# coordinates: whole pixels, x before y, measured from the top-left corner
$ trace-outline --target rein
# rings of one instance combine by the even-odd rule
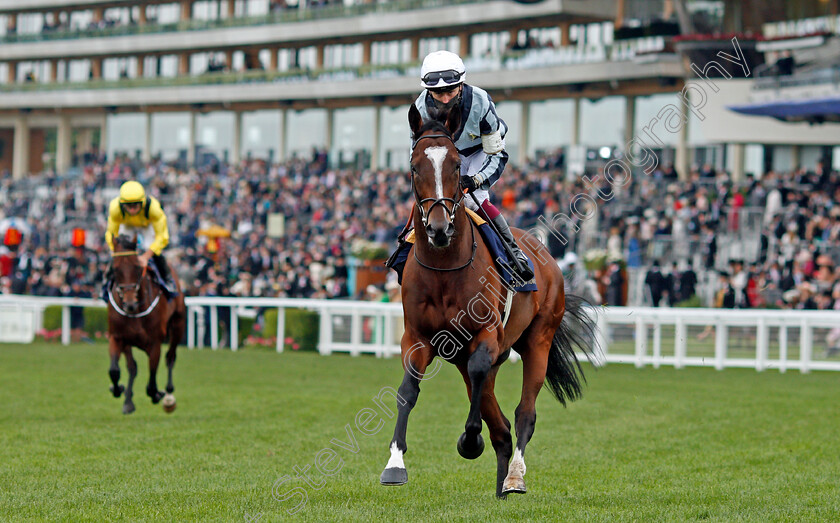
[[[428,216],[437,205],[442,205],[449,217],[450,221],[454,222],[456,213],[466,195],[462,191],[459,180],[457,192],[458,198],[430,198],[420,199],[412,176],[411,180],[412,188],[423,225],[428,226]],[[413,249],[414,257],[418,264],[427,269],[442,272],[457,271],[471,265],[474,260],[477,249],[474,226],[471,219],[466,218],[470,225],[470,229],[472,238],[472,250],[470,258],[467,262],[460,266],[452,268],[438,268],[427,265],[420,260],[417,254],[417,249]],[[412,152],[416,147],[422,139],[440,138],[448,139],[454,145],[454,140],[447,134],[431,134],[418,137],[412,145]],[[433,202],[427,212],[422,205],[429,201]],[[451,210],[446,206],[450,201],[453,206]]]

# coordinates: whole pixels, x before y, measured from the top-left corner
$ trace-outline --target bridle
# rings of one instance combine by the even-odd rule
[[[140,293],[142,281],[148,281],[147,274],[148,265],[143,268],[141,275],[136,282],[127,284],[120,284],[112,283],[111,287],[119,297],[120,302],[125,302],[124,293],[129,290],[133,290],[136,296]],[[146,316],[156,307],[160,299],[161,293],[159,292],[153,301],[144,311],[137,313],[128,313],[119,306],[114,298],[114,292],[109,292],[108,295],[109,302],[121,316],[132,318],[138,318]],[[116,257],[138,255],[135,251],[112,252],[112,257]]]
[[[455,198],[441,197],[443,198],[429,198],[421,199],[414,183],[414,175],[416,172],[413,166],[411,166],[412,174],[411,179],[412,191],[420,213],[420,217],[424,227],[428,225],[428,217],[436,205],[441,205],[448,215],[450,221],[455,222],[455,215],[463,200],[465,195],[459,179],[458,186],[456,192]],[[452,268],[441,268],[429,266],[421,261],[417,255],[417,249],[413,249],[414,257],[418,264],[427,269],[443,272],[455,271],[460,270],[472,264],[476,254],[477,246],[475,239],[475,233],[472,221],[468,219],[472,238],[472,250],[471,255],[468,261],[462,265]],[[450,135],[446,134],[431,134],[421,136],[416,139],[412,145],[412,153],[422,139],[444,138],[450,141],[454,145],[454,141]],[[424,208],[424,204],[430,200],[432,203],[427,212]],[[451,202],[451,210],[446,204]]]

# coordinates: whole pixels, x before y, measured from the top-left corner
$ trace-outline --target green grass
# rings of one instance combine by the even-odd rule
[[[615,365],[587,372],[589,380],[584,399],[564,409],[544,390],[539,400],[537,430],[526,455],[528,494],[497,501],[494,496],[495,460],[485,432],[488,449],[476,462],[460,459],[454,446],[464,424],[468,406],[461,376],[448,363],[436,377],[423,384],[419,402],[409,421],[408,486],[380,487],[378,477],[387,460],[394,420],[387,419],[378,434],[367,436],[354,429],[359,450],[354,454],[329,442],[334,438],[346,440],[345,428],[384,386],[396,387],[401,379],[400,360],[247,350],[237,353],[181,350],[176,371],[178,410],[169,416],[143,394],[148,364],[141,353],[134,415],[121,415],[121,401],[109,397],[105,345],[0,345],[0,520],[125,521],[244,521],[246,513],[270,521],[298,518],[315,521],[481,520],[582,521],[829,521],[840,513],[838,374],[737,370],[649,368]],[[319,490],[297,482],[308,494],[307,504],[292,517],[285,512],[298,500],[278,501],[270,495],[274,481],[312,463],[321,448],[335,448],[344,467],[331,478],[309,469],[313,480],[325,483]],[[505,364],[496,387],[503,411],[511,418],[519,395],[521,364]]]

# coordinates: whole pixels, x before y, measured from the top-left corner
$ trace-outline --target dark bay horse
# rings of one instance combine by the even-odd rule
[[[137,366],[132,354],[132,345],[147,353],[149,360],[149,379],[146,391],[155,405],[164,399],[164,410],[171,412],[175,409],[174,388],[172,375],[176,357],[176,349],[186,329],[186,309],[182,292],[171,301],[167,301],[162,289],[152,276],[151,268],[143,268],[138,259],[136,239],[122,234],[115,239],[113,258],[113,283],[109,291],[108,317],[110,366],[109,374],[113,384],[110,389],[116,399],[125,391],[123,414],[134,413],[133,392],[133,383],[137,373]],[[168,370],[168,381],[165,394],[158,390],[156,379],[162,344],[167,338],[170,344],[165,358]],[[125,355],[127,368],[129,375],[127,388],[119,384],[120,374],[119,359],[121,354]]]
[[[398,417],[390,446],[391,456],[379,480],[386,485],[400,485],[408,482],[404,460],[408,417],[418,398],[420,381],[437,373],[428,367],[437,355],[456,365],[464,379],[470,403],[465,429],[456,446],[462,457],[473,460],[483,453],[482,420],[487,424],[497,459],[496,495],[502,499],[509,493],[525,493],[525,449],[535,430],[535,400],[544,383],[562,404],[580,397],[583,374],[572,345],[578,346],[588,357],[593,351],[595,320],[584,312],[582,299],[565,295],[562,272],[544,246],[531,235],[514,229],[516,239],[534,263],[537,291],[514,293],[508,324],[502,325],[503,310],[510,295],[498,276],[491,255],[462,206],[464,196],[459,182],[460,158],[452,138],[460,126],[460,110],[450,111],[443,123],[433,119],[424,123],[414,104],[408,113],[412,136],[411,174],[416,203],[414,213],[415,242],[404,268],[402,290],[405,330],[401,343],[404,376],[397,397]],[[511,425],[501,411],[493,391],[499,367],[507,358],[512,347],[522,356],[523,374],[521,400],[515,412],[516,448],[512,446]]]

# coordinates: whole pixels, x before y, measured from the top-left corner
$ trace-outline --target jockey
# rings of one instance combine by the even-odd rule
[[[156,266],[167,287],[166,291],[170,298],[177,296],[177,287],[162,252],[169,242],[169,236],[166,216],[158,200],[151,196],[147,196],[142,185],[136,181],[127,181],[120,188],[119,197],[113,199],[109,205],[109,211],[105,239],[113,253],[114,247],[114,238],[119,235],[120,228],[131,228],[144,229],[151,225],[154,231],[155,237],[148,250],[138,256],[141,265],[145,268],[150,258],[154,260]]]
[[[530,281],[534,276],[525,255],[516,243],[506,220],[489,200],[489,189],[500,177],[508,160],[504,140],[507,129],[505,122],[497,115],[495,105],[487,92],[482,89],[464,83],[465,77],[465,66],[460,56],[448,51],[437,51],[426,55],[421,68],[421,85],[425,89],[414,103],[424,120],[430,119],[432,115],[447,114],[451,108],[462,111],[461,128],[453,137],[461,159],[461,186],[473,194],[480,205],[480,210],[470,196],[465,199],[467,207],[485,217],[494,224],[501,238],[511,249],[515,257],[516,270],[522,281]]]

